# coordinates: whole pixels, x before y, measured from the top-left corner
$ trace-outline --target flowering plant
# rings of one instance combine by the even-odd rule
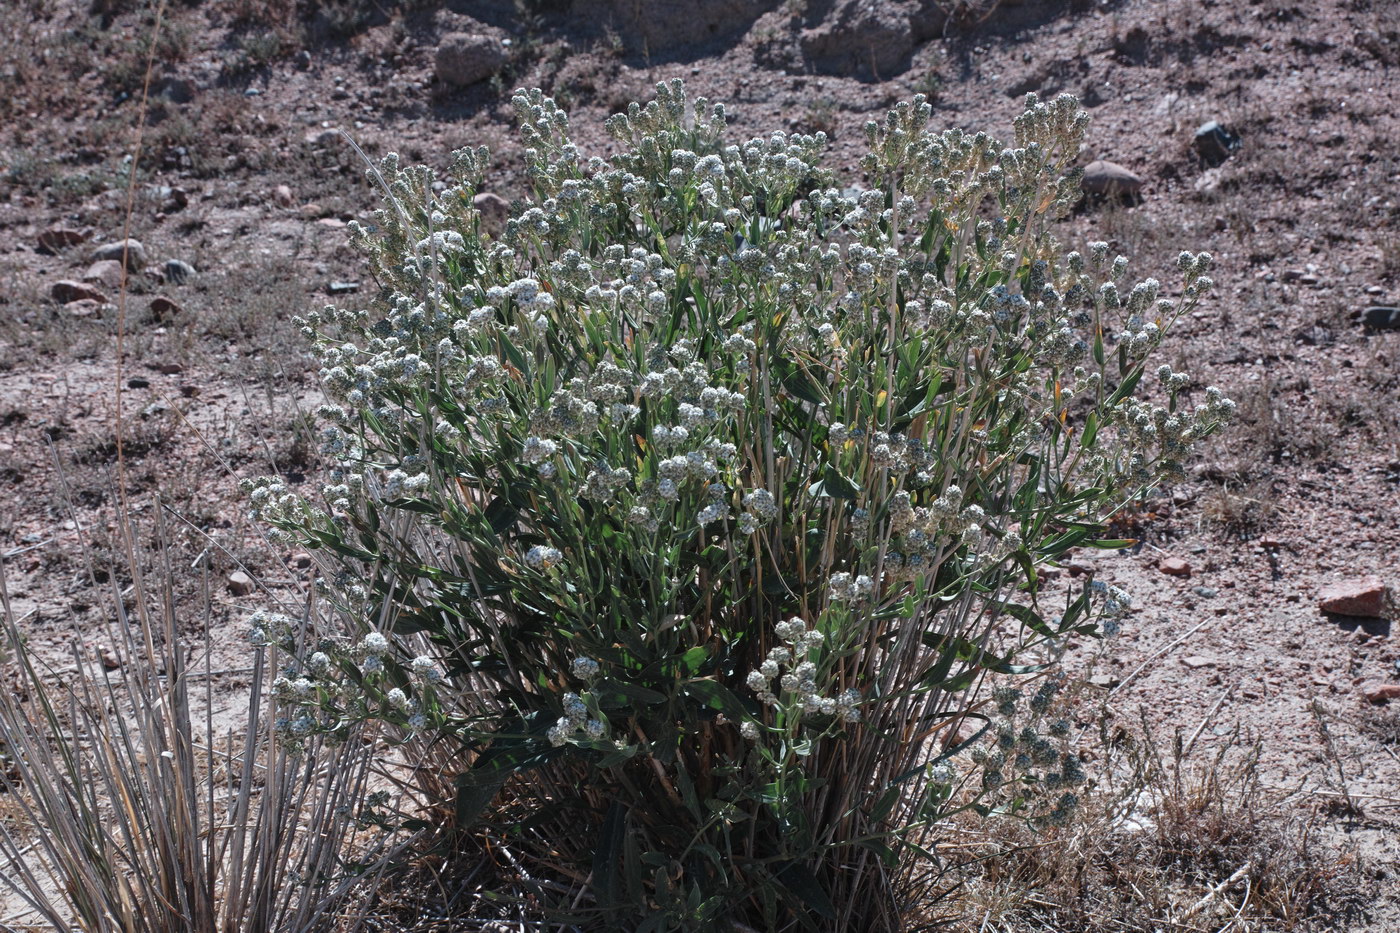
[[[336,562],[324,590],[364,630],[329,642],[287,681],[289,738],[375,716],[461,750],[455,818],[577,889],[572,914],[592,925],[637,930],[705,929],[746,922],[768,929],[892,928],[937,824],[959,801],[950,725],[982,711],[975,693],[985,673],[1023,674],[1042,669],[1068,634],[1093,634],[1121,598],[1078,589],[1054,610],[1041,606],[1039,568],[1097,540],[1108,516],[1146,488],[1179,472],[1190,444],[1218,429],[1232,405],[1215,391],[1188,409],[1189,377],[1161,367],[1161,406],[1135,395],[1163,334],[1210,287],[1208,254],[1181,254],[1182,293],[1170,298],[1154,279],[1125,287],[1126,262],[1101,243],[1064,255],[1049,230],[1079,195],[1071,164],[1088,119],[1072,98],[1028,99],[1009,148],[982,134],[929,130],[930,106],[919,96],[867,126],[866,190],[840,189],[820,163],[825,137],[782,135],[727,144],[723,106],[687,98],[678,80],[607,123],[624,150],[611,160],[585,158],[569,139],[567,116],[538,90],[515,94],[534,196],[494,240],[482,234],[472,198],[488,162],[484,149],[456,152],[447,187],[390,155],[371,173],[387,191],[387,208],[351,232],[382,288],[375,306],[310,313],[301,324],[320,352],[326,451],[338,466],[318,505],[269,478],[249,488],[257,515]],[[1015,813],[1041,784],[1062,792],[1078,771],[1032,729],[1016,780],[984,779],[973,801]]]

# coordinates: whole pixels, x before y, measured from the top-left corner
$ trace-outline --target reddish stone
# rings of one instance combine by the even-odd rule
[[[1189,563],[1183,559],[1176,557],[1168,557],[1162,559],[1158,565],[1158,569],[1163,573],[1174,576],[1183,577],[1190,577],[1192,569]]]
[[[1342,615],[1375,618],[1382,618],[1386,610],[1387,586],[1377,578],[1364,579],[1328,585],[1319,594],[1319,606],[1325,612]]]
[[[88,239],[88,234],[78,230],[63,228],[51,228],[40,233],[37,238],[38,245],[41,251],[51,254],[55,254],[65,248],[80,244]]]
[[[180,314],[183,310],[179,304],[164,296],[157,296],[151,300],[149,307],[157,320],[165,320]]]
[[[104,303],[106,299],[102,292],[84,283],[64,280],[53,283],[50,289],[50,294],[53,299],[63,304],[86,300]]]
[[[1362,690],[1365,699],[1372,703],[1382,703],[1392,700],[1400,699],[1400,684],[1390,684],[1374,682],[1363,685]]]

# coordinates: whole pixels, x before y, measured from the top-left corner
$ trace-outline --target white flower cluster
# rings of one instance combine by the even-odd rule
[[[851,687],[834,697],[822,696],[817,681],[818,665],[809,658],[826,644],[822,633],[809,628],[803,619],[795,617],[775,625],[775,632],[784,644],[772,648],[759,668],[747,674],[746,684],[766,706],[786,706],[805,716],[834,717],[844,723],[860,722],[861,715],[859,708],[862,698],[859,691]]]
[[[581,740],[595,742],[604,740],[608,733],[608,725],[603,719],[593,715],[586,700],[577,693],[569,692],[564,695],[562,702],[563,714],[547,732],[547,737],[552,745],[559,746]]]

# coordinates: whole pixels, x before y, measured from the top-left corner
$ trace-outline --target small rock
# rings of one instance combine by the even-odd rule
[[[338,281],[328,283],[327,290],[330,295],[338,295],[356,293],[360,287],[360,282]]]
[[[278,185],[273,189],[272,196],[274,201],[280,206],[284,208],[291,208],[294,204],[294,198],[293,193],[290,187],[286,185]]]
[[[55,227],[41,232],[36,239],[40,251],[49,254],[56,254],[65,248],[80,244],[88,239],[88,235],[82,231],[59,227]]]
[[[1242,145],[1239,136],[1215,121],[1210,121],[1201,125],[1196,131],[1193,144],[1196,151],[1207,164],[1215,166],[1223,162]]]
[[[1192,592],[1199,597],[1206,599],[1210,599],[1214,598],[1218,595],[1218,591],[1214,588],[1202,586],[1193,587]]]
[[[177,303],[165,296],[156,296],[149,304],[149,309],[157,320],[164,321],[183,313],[183,308]]]
[[[306,569],[310,567],[312,563],[312,558],[310,554],[305,552],[297,552],[292,554],[289,560],[297,569]]]
[[[64,310],[69,316],[77,318],[100,318],[106,305],[105,303],[89,299],[84,299],[63,305]]]
[[[162,375],[177,375],[183,373],[184,370],[182,365],[177,363],[162,363],[157,368]]]
[[[1384,294],[1385,290],[1382,286],[1377,285],[1367,286],[1365,290],[1366,294],[1376,296]]]
[[[54,283],[50,288],[50,295],[55,301],[65,305],[75,302],[88,300],[100,303],[106,303],[106,298],[102,292],[84,283],[67,280],[62,280]]]
[[[435,53],[435,73],[438,80],[452,87],[465,87],[487,78],[504,68],[508,61],[505,48],[499,40],[486,35],[462,33],[450,33],[442,38]]]
[[[162,267],[164,279],[167,283],[178,285],[182,284],[196,275],[196,269],[188,263],[178,259],[171,259],[166,261]]]
[[[1169,575],[1183,577],[1190,577],[1192,570],[1191,566],[1188,562],[1181,558],[1175,557],[1168,557],[1162,559],[1158,564],[1159,571]]]
[[[196,397],[200,394],[201,389],[198,385],[192,384],[185,384],[180,387],[181,395],[186,398],[192,398]]]
[[[119,288],[123,280],[123,271],[122,264],[116,260],[100,260],[91,264],[82,276],[84,282],[95,284],[101,284],[113,289]]]
[[[1371,682],[1362,685],[1361,689],[1363,695],[1368,702],[1375,703],[1383,703],[1393,700],[1400,699],[1400,684],[1392,683]]]
[[[241,571],[235,571],[229,575],[227,583],[229,592],[233,595],[239,597],[246,596],[252,593],[254,589],[254,582],[247,574]]]
[[[144,389],[150,386],[149,380],[143,377],[133,377],[127,381],[127,387],[131,389]]]
[[[140,270],[146,263],[146,252],[142,243],[134,239],[129,239],[125,241],[116,241],[98,246],[93,252],[92,257],[93,261],[108,260],[125,261],[126,267],[130,270]]]
[[[1376,577],[1328,585],[1318,594],[1319,606],[1322,611],[1333,614],[1371,618],[1382,618],[1386,612],[1388,591],[1386,585]]]
[[[312,62],[312,57],[309,50],[301,49],[294,58],[294,64],[298,70],[308,70]]]
[[[328,128],[309,131],[304,138],[306,144],[318,147],[326,147],[338,144],[341,140],[340,131]]]
[[[346,222],[334,217],[322,217],[315,221],[319,225],[333,229],[340,229],[346,227]]]
[[[1182,664],[1192,669],[1199,669],[1213,666],[1217,663],[1215,659],[1199,655],[1185,656],[1181,660]]]
[[[1369,306],[1362,312],[1361,319],[1363,326],[1372,329],[1400,329],[1400,307],[1378,306]]]
[[[1096,160],[1085,167],[1081,182],[1081,188],[1087,194],[1106,197],[1134,198],[1139,197],[1143,182],[1141,178],[1125,167],[1107,160]]]
[[[490,192],[480,192],[473,199],[473,206],[481,216],[481,223],[485,231],[494,235],[500,233],[504,228],[509,215],[509,204],[505,198]]]
[[[175,76],[165,76],[154,83],[151,89],[152,96],[179,104],[189,103],[194,98],[195,88],[189,81]]]
[[[1107,689],[1115,687],[1120,683],[1120,679],[1116,676],[1111,674],[1098,674],[1090,677],[1088,681],[1090,685],[1098,688]]]
[[[103,648],[100,652],[100,660],[104,668],[108,670],[115,670],[120,669],[123,665],[121,660],[115,652],[109,648]]]

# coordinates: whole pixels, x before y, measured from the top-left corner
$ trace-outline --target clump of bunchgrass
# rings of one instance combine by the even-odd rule
[[[313,735],[293,752],[278,736],[265,683],[278,655],[258,656],[250,673],[246,724],[223,738],[213,734],[214,678],[206,642],[201,665],[184,645],[165,528],[157,527],[154,555],[133,543],[151,533],[126,520],[118,524],[117,565],[103,570],[110,587],[92,584],[112,622],[104,633],[112,648],[103,656],[93,631],[73,641],[69,670],[55,673],[26,643],[25,622],[13,612],[0,560],[0,635],[11,674],[0,694],[0,784],[8,817],[0,828],[0,883],[29,909],[11,918],[51,930],[81,930],[87,933],[308,933],[335,928],[361,878],[374,878],[388,863],[390,837],[367,831],[366,802],[376,784],[376,750],[362,724],[337,744]],[[306,626],[299,627],[286,647],[299,648]],[[211,615],[207,600],[201,622],[207,632]]]
[[[921,96],[867,126],[866,190],[843,190],[821,163],[826,137],[777,134],[733,144],[725,138],[725,110],[670,83],[607,123],[623,152],[609,160],[585,157],[570,139],[568,117],[538,90],[515,94],[533,192],[497,240],[484,236],[472,199],[488,163],[485,149],[456,152],[446,184],[390,155],[370,171],[388,201],[372,222],[351,227],[381,291],[377,301],[305,315],[327,396],[322,451],[337,465],[314,502],[272,477],[247,485],[256,516],[334,562],[320,588],[356,625],[303,660],[278,689],[305,710],[286,727],[290,744],[374,717],[397,725],[407,741],[459,749],[452,791],[456,824],[558,891],[556,917],[595,928],[693,930],[741,923],[764,929],[894,929],[923,878],[935,827],[956,807],[1015,813],[1039,826],[1064,820],[1079,773],[1052,736],[1011,731],[1008,768],[987,766],[971,796],[950,792],[966,743],[934,747],[950,723],[990,720],[976,695],[984,674],[1036,671],[1069,635],[1094,634],[1122,596],[1084,586],[1055,607],[1040,604],[1037,568],[1098,540],[1107,519],[1146,489],[1180,474],[1189,448],[1228,418],[1234,405],[1213,388],[1193,407],[1186,375],[1148,362],[1173,322],[1209,289],[1210,255],[1181,253],[1178,293],[1151,279],[1132,285],[1104,242],[1065,254],[1050,232],[1079,196],[1071,166],[1088,119],[1072,98],[1028,99],[1009,147],[984,134],[930,130],[931,109]],[[1147,374],[1159,380],[1156,405],[1135,394]],[[1030,804],[1037,785],[1054,785],[1048,805]]]

